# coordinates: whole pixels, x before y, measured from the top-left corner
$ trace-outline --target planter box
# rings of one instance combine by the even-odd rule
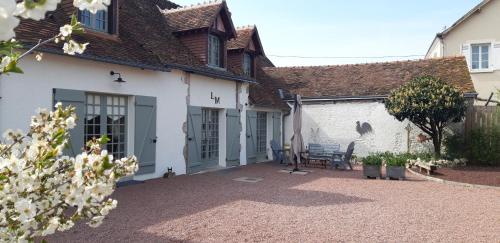
[[[405,174],[406,168],[402,166],[387,166],[386,169],[386,179],[392,179],[390,178],[402,180],[405,179]]]
[[[363,165],[363,176],[366,178],[381,178],[381,167],[379,166],[367,165]]]

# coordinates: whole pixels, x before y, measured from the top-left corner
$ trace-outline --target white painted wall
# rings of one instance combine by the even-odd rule
[[[409,122],[400,122],[387,113],[383,103],[377,102],[339,102],[335,104],[309,104],[304,101],[303,110],[303,124],[302,133],[306,147],[310,143],[337,143],[341,145],[341,150],[346,150],[349,143],[355,141],[356,144],[354,153],[359,156],[365,156],[373,152],[378,152],[389,151],[398,153],[399,152],[407,152],[408,134],[405,128]],[[417,127],[412,126],[412,131],[410,137],[412,150],[425,150],[430,148],[430,144],[419,144],[415,141],[416,135],[420,133]],[[293,134],[293,112],[290,116],[286,117],[285,126],[285,143],[291,144],[291,138]],[[373,129],[373,133],[362,136],[356,131],[356,121],[365,122],[369,123]]]
[[[91,92],[125,95],[129,97],[128,142],[127,146],[129,154],[133,154],[134,128],[134,95],[152,96],[157,97],[157,133],[158,139],[156,151],[156,169],[154,174],[135,176],[135,180],[143,180],[161,177],[170,166],[178,174],[186,174],[186,163],[183,150],[186,142],[186,135],[184,129],[187,116],[187,105],[215,108],[220,109],[220,165],[225,166],[226,133],[225,118],[226,108],[237,108],[237,87],[236,82],[211,78],[198,75],[188,75],[181,71],[163,72],[144,70],[131,67],[91,61],[57,55],[45,54],[43,62],[37,62],[31,57],[23,60],[20,65],[25,71],[24,75],[14,74],[0,76],[0,132],[10,128],[27,129],[31,117],[38,107],[51,107],[53,100],[52,90],[56,88],[80,90]],[[248,102],[248,84],[242,84],[243,92],[238,93],[238,98],[243,105]],[[109,75],[110,70],[121,73],[126,83],[120,84],[113,82],[116,78]],[[242,133],[242,147],[241,156],[243,164],[246,164],[245,137]],[[216,96],[220,97],[220,104],[216,104],[211,97],[211,91]],[[245,130],[246,112],[242,113],[243,133]]]
[[[245,83],[242,83],[239,88],[238,93],[238,99],[239,103],[237,108],[241,110],[241,127],[242,127],[240,139],[240,165],[247,165],[246,139],[246,113],[248,109],[248,106],[249,84]]]

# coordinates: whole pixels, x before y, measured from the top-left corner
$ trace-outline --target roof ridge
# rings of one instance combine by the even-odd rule
[[[450,56],[437,58],[433,58],[425,59],[425,58],[409,60],[399,60],[395,61],[377,62],[364,63],[346,64],[321,65],[290,66],[274,67],[263,67],[263,69],[294,69],[315,68],[324,68],[337,67],[358,66],[374,65],[387,64],[394,64],[408,62],[413,62],[432,61],[439,60],[463,58],[463,56],[458,55],[456,56]]]
[[[180,8],[166,9],[162,10],[162,11],[164,14],[177,12],[186,11],[199,8],[205,7],[222,4],[223,2],[224,4],[225,0],[211,0],[207,2],[206,2],[188,5],[179,7]]]
[[[254,24],[252,25],[248,24],[250,25],[238,26],[237,25],[236,30],[242,30],[249,29],[253,29],[257,26]]]

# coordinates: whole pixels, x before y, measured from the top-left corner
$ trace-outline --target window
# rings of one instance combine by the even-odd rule
[[[222,56],[221,58],[222,52],[222,48],[221,39],[217,36],[213,35],[209,35],[208,57],[208,64],[209,66],[218,67],[222,67]]]
[[[243,66],[243,74],[248,77],[253,77],[253,59],[252,55],[248,54],[249,53],[244,53]]]
[[[113,155],[116,160],[126,156],[126,134],[127,102],[126,97],[91,94],[87,94],[86,105],[86,112],[84,124],[85,124],[84,135],[85,141],[89,141],[93,138],[97,138],[106,135],[110,140],[106,146],[109,153]]]
[[[267,113],[265,112],[257,112],[257,122],[256,131],[257,135],[256,140],[257,145],[256,147],[257,153],[264,153],[266,152],[267,138]]]
[[[490,44],[474,44],[472,45],[471,46],[471,66],[472,70],[476,70],[487,69],[489,68],[489,58]]]
[[[202,109],[202,117],[201,140],[201,159],[207,161],[214,160],[218,160],[219,150],[219,118],[218,114],[219,114],[218,110],[210,109]]]
[[[86,28],[100,32],[106,33],[110,33],[114,32],[115,27],[111,26],[113,18],[110,18],[110,16],[113,17],[113,0],[112,3],[108,9],[109,10],[101,10],[93,14],[87,10],[78,10],[78,21],[82,23]]]

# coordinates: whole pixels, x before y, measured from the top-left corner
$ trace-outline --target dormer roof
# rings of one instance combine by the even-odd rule
[[[257,28],[255,25],[250,25],[246,26],[236,28],[237,34],[237,38],[234,39],[228,42],[228,50],[235,50],[254,49],[255,53],[263,55],[264,53],[263,48]]]
[[[220,1],[212,1],[207,3],[162,10],[162,12],[166,18],[168,25],[172,27],[174,33],[180,33],[213,28],[216,21],[219,17],[222,21],[228,38],[231,39],[236,37],[236,30],[232,21],[230,13],[225,0]]]

